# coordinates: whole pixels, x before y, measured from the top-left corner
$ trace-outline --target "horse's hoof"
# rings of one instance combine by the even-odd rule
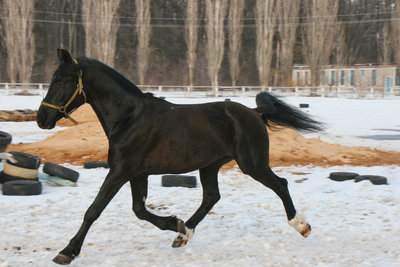
[[[311,227],[308,223],[307,225],[303,231],[302,230],[301,235],[305,238],[306,238],[310,235],[311,231]]]
[[[67,265],[71,263],[73,259],[73,258],[67,256],[62,254],[58,254],[53,260],[53,262],[54,262],[61,265]]]
[[[173,242],[172,245],[172,247],[176,248],[185,246],[189,240],[193,237],[194,233],[194,230],[186,227],[184,224],[182,225],[178,223],[178,229],[179,231],[177,236]]]
[[[296,214],[296,216],[288,222],[290,226],[294,227],[301,235],[305,238],[309,236],[311,232],[311,226],[306,222],[305,217],[299,214]]]
[[[172,247],[175,248],[182,247],[186,245],[188,241],[188,239],[182,239],[184,238],[178,235],[178,237],[176,237],[172,244]]]

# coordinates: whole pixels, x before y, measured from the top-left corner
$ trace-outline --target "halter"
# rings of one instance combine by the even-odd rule
[[[69,106],[73,101],[78,94],[83,94],[84,99],[84,103],[86,103],[86,95],[84,91],[83,92],[82,75],[82,70],[78,75],[78,82],[76,90],[68,101],[64,106],[58,106],[42,101],[41,104],[42,105],[55,109],[62,113],[66,119],[68,119],[76,125],[78,122],[71,117],[70,118],[70,114],[76,109],[74,109],[69,112],[66,111]],[[79,64],[75,58],[74,60],[75,64]]]

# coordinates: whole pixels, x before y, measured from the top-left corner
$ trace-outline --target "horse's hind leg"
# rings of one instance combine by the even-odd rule
[[[292,200],[288,188],[288,184],[286,179],[278,177],[268,166],[265,171],[258,171],[266,168],[258,168],[257,171],[254,167],[247,168],[239,165],[244,173],[248,174],[261,183],[274,191],[279,197],[282,201],[285,209],[288,220],[289,225],[295,228],[303,237],[307,237],[311,231],[311,226],[307,223],[302,215],[297,214]]]
[[[203,199],[201,204],[197,211],[193,214],[191,218],[184,224],[184,227],[179,229],[179,233],[173,242],[172,247],[181,247],[185,245],[188,241],[193,236],[195,227],[199,224],[201,220],[205,217],[215,204],[219,201],[220,197],[217,178],[220,167],[231,159],[223,159],[204,168],[200,169],[200,178],[203,189]]]
[[[173,231],[178,232],[178,229],[183,227],[183,221],[173,216],[164,217],[153,214],[148,211],[145,206],[145,202],[147,197],[148,187],[148,176],[140,176],[131,179],[130,181],[131,189],[132,193],[133,203],[132,207],[134,212],[139,219],[148,221],[162,230],[169,230]]]

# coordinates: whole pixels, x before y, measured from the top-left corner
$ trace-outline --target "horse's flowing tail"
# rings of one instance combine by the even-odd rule
[[[257,106],[256,111],[260,113],[265,123],[268,127],[273,129],[277,126],[289,127],[302,132],[314,132],[323,130],[323,124],[315,120],[309,115],[305,113],[299,109],[286,103],[271,95],[266,92],[261,92],[256,97],[256,102]]]

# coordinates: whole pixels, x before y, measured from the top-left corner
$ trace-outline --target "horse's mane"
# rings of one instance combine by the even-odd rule
[[[83,63],[85,65],[90,65],[91,69],[93,67],[98,69],[102,72],[106,73],[109,75],[114,78],[114,80],[118,82],[121,88],[122,89],[126,92],[132,94],[132,93],[136,95],[143,95],[143,92],[133,83],[123,75],[114,69],[107,65],[95,59],[82,56],[78,58],[79,62]]]

